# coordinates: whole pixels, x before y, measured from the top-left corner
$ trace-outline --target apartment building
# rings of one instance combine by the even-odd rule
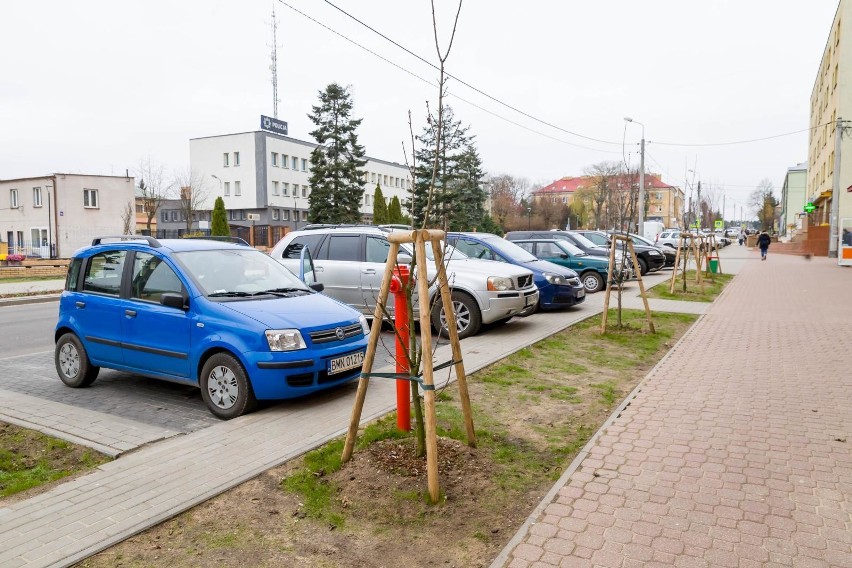
[[[78,248],[90,244],[94,237],[122,234],[124,227],[123,215],[134,215],[134,177],[57,173],[43,176],[5,180],[0,181],[0,241],[6,243],[9,253],[41,258],[67,258]]]
[[[222,196],[229,216],[229,223],[236,234],[257,245],[272,246],[287,232],[305,225],[308,221],[309,197],[310,155],[316,144],[276,133],[261,130],[248,132],[196,138],[190,140],[190,168],[204,180],[204,188],[208,196],[207,208],[211,209],[217,196]],[[367,163],[363,168],[364,195],[359,210],[365,222],[372,220],[375,190],[378,184],[387,203],[396,195],[404,204],[412,184],[408,168],[404,165],[366,156]]]
[[[841,138],[841,161],[839,165],[839,195],[833,195],[835,163],[836,133],[835,122],[839,118],[849,121],[852,117],[852,43],[848,41],[846,27],[852,20],[852,3],[848,0],[841,0],[830,28],[810,98],[810,127],[807,169],[807,200],[814,205],[814,210],[807,217],[808,240],[815,238],[828,240],[827,229],[831,222],[832,200],[837,199],[839,219],[852,218],[852,141],[848,135]]]

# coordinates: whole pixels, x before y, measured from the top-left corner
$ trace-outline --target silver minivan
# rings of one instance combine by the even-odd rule
[[[307,246],[313,259],[317,281],[323,285],[325,294],[351,306],[367,316],[373,316],[390,246],[387,236],[389,231],[373,226],[326,227],[290,232],[272,248],[271,256],[292,270],[298,270],[301,251]],[[524,268],[499,262],[471,259],[449,246],[444,255],[448,280],[450,284],[459,337],[465,338],[478,332],[482,324],[507,321],[538,301],[538,290],[534,282],[532,272]],[[445,320],[440,302],[433,302],[432,323],[435,329],[445,331]],[[402,245],[399,263],[406,264],[410,261],[412,250]],[[432,261],[428,266],[430,282],[435,280],[436,270]],[[430,301],[435,299],[437,286],[433,283],[430,289]],[[387,303],[388,312],[393,313],[393,298],[391,294]],[[426,246],[427,254],[431,256],[431,246]]]

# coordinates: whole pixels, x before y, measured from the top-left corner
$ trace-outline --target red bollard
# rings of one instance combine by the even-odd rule
[[[396,265],[390,285],[390,292],[394,293],[395,326],[397,331],[396,342],[396,373],[405,374],[409,372],[408,360],[406,356],[409,339],[409,318],[408,307],[404,290],[410,277],[408,266],[402,265]],[[397,405],[397,424],[399,429],[407,432],[411,431],[410,404],[410,388],[409,381],[398,379],[396,383]]]

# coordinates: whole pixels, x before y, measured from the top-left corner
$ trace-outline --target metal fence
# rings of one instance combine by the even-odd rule
[[[21,255],[30,258],[50,259],[56,257],[56,242],[49,245],[45,242],[40,243],[29,241],[13,241],[8,244],[8,254]]]

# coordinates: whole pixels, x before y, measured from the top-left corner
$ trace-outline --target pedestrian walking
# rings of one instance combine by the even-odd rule
[[[757,242],[761,252],[761,258],[764,262],[767,256],[767,252],[771,241],[769,234],[764,230],[758,237]]]
[[[746,239],[745,229],[741,228],[738,235],[738,242],[741,247],[744,243]]]

